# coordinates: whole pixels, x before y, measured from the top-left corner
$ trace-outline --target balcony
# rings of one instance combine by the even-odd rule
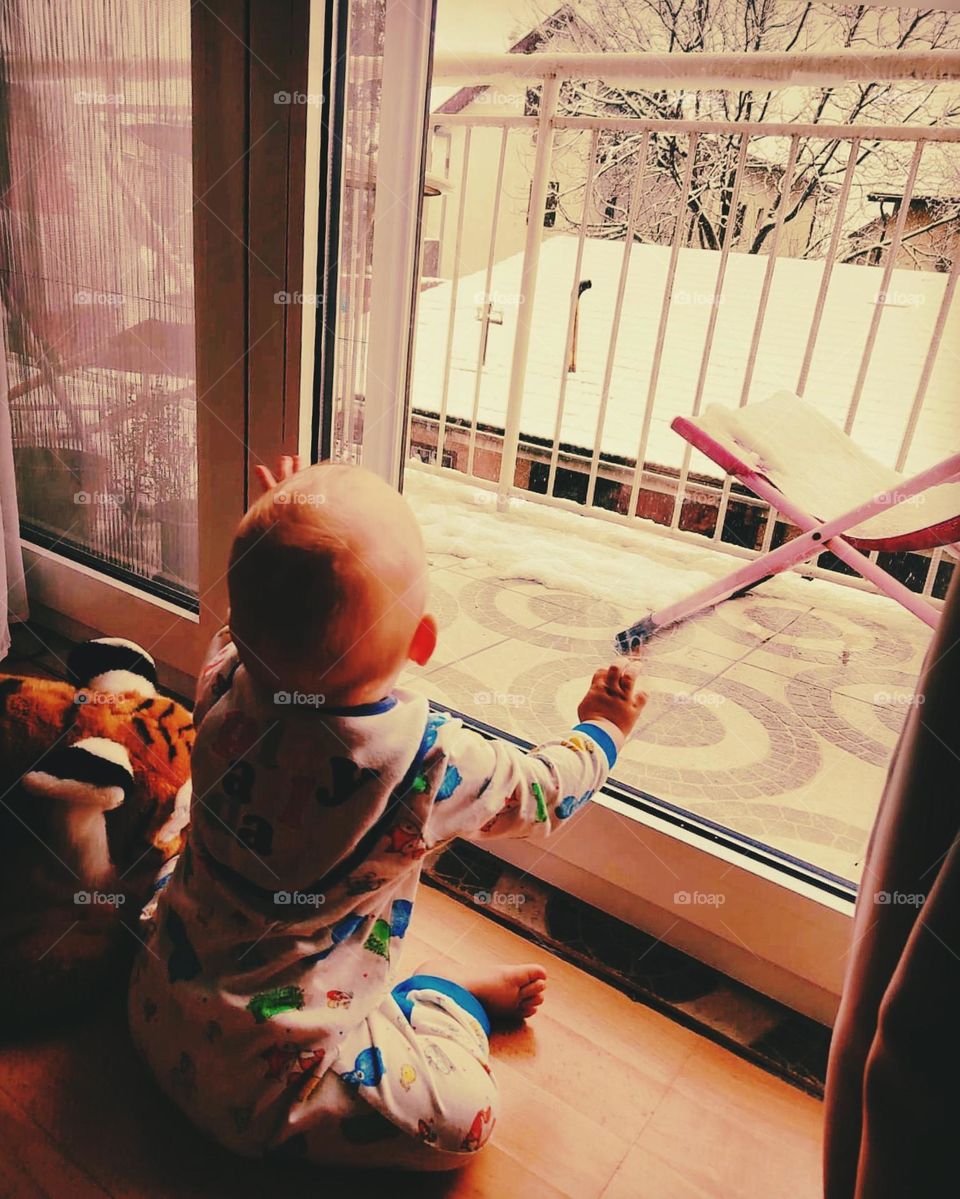
[[[552,53],[437,62],[429,127],[430,171],[444,177],[439,200],[426,200],[404,486],[426,529],[443,653],[413,684],[440,702],[532,743],[558,727],[617,630],[731,570],[731,557],[755,557],[797,532],[671,432],[670,421],[714,404],[739,407],[788,388],[812,402],[882,463],[915,474],[957,445],[958,321],[952,303],[960,261],[960,206],[952,196],[960,131],[947,124],[810,124],[582,115],[573,101],[574,83],[599,77],[626,92],[640,70],[635,59]],[[616,769],[620,783],[831,877],[855,883],[886,768],[930,637],[928,629],[827,555],[656,638],[645,651],[651,701],[641,729]],[[913,590],[936,601],[945,594],[955,559],[940,551],[879,556],[882,565]],[[908,64],[881,53],[860,56],[857,79],[935,79],[945,56],[921,55]],[[671,86],[718,87],[721,67],[698,54],[695,81],[671,74]],[[830,62],[796,73],[802,86],[831,83]],[[752,64],[760,76],[792,68],[785,62]]]
[[[958,440],[958,163],[956,124],[881,123],[797,122],[775,103],[762,121],[698,117],[697,98],[729,83],[729,60],[705,54],[649,56],[520,53],[436,60],[427,130],[428,156],[403,485],[425,523],[443,629],[440,657],[417,683],[438,700],[530,742],[548,733],[621,628],[787,538],[794,531],[670,431],[670,420],[718,404],[738,408],[786,388],[805,396],[883,463],[913,473],[942,457]],[[83,175],[73,220],[100,190],[121,210],[128,187],[143,188],[181,240],[157,242],[168,288],[134,286],[140,227],[119,257],[131,278],[104,264],[92,291],[83,241],[64,249],[77,290],[52,286],[59,274],[23,221],[7,228],[11,296],[23,327],[8,336],[13,435],[24,527],[29,537],[189,609],[197,608],[197,421],[190,278],[186,69],[180,61],[151,105],[73,104],[79,80],[65,76],[56,95],[78,130],[106,148]],[[824,554],[817,563],[657,638],[647,651],[651,702],[641,732],[617,770],[620,783],[853,883],[888,757],[909,702],[928,631]],[[366,359],[370,342],[372,249],[377,197],[364,106],[357,99],[347,130],[342,226],[345,247],[337,309],[332,453],[373,463],[370,428],[386,423],[371,394],[391,372]],[[878,52],[847,57],[751,54],[736,83],[753,86],[925,85],[957,76],[956,54]],[[955,559],[939,551],[879,557],[905,585],[936,602],[945,594]],[[674,118],[624,115],[632,97],[658,86],[679,97]],[[378,59],[351,58],[350,88],[369,100]],[[621,101],[588,111],[577,98],[597,80]],[[274,287],[265,330],[278,321]],[[157,143],[156,122],[177,133]]]

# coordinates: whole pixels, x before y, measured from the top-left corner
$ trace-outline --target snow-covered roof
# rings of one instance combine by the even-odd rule
[[[453,85],[435,85],[430,89],[429,110],[432,114],[439,109],[453,96],[462,90],[459,86]]]
[[[946,275],[897,268],[893,275],[853,433],[859,444],[884,463],[892,466],[907,422],[946,283]],[[668,467],[680,464],[683,442],[669,427],[674,416],[691,412],[720,255],[701,249],[681,249],[645,460]],[[602,441],[603,452],[632,459],[637,454],[670,248],[641,244],[633,246]],[[521,420],[521,434],[553,440],[577,245],[575,235],[548,236],[542,245]],[[875,267],[839,264],[834,269],[805,397],[840,424],[850,399],[883,274]],[[576,373],[568,374],[561,442],[593,447],[624,242],[586,239],[580,278],[593,282],[580,301]],[[776,263],[750,394],[753,401],[796,386],[823,270],[823,261],[782,259]],[[730,255],[703,400],[735,407],[739,400],[768,257],[734,253]],[[906,466],[912,472],[939,460],[960,444],[960,305],[953,304]],[[520,287],[522,254],[495,264],[489,291],[502,325],[491,324],[480,388],[478,418],[484,424],[503,429]],[[416,410],[439,413],[452,286],[449,281],[420,294],[411,404]],[[483,271],[463,278],[457,287],[448,404],[451,417],[471,417],[482,323],[476,318],[485,293]],[[693,467],[715,475],[717,469],[697,454]]]

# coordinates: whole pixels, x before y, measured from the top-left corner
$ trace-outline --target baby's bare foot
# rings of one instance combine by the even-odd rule
[[[491,1017],[501,1019],[528,1018],[535,1014],[537,1009],[543,1002],[546,985],[546,971],[540,966],[533,963],[500,967],[479,974],[463,985],[474,994]]]
[[[546,986],[546,971],[542,966],[532,963],[517,965],[493,966],[485,970],[475,970],[446,959],[433,959],[422,964],[417,972],[448,978],[462,986],[476,997],[492,1019],[505,1021],[530,1018],[542,1003]]]

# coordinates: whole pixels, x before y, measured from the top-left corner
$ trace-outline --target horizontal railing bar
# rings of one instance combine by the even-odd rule
[[[536,116],[487,115],[475,114],[468,112],[453,113],[431,112],[428,119],[431,128],[441,128],[463,126],[474,128],[536,128],[539,122]]]
[[[534,79],[550,74],[562,78],[633,79],[647,87],[701,84],[740,91],[762,87],[773,89],[802,86],[836,85],[856,81],[874,83],[904,81],[950,82],[960,80],[960,53],[953,51],[914,51],[890,50],[787,53],[771,52],[733,53],[538,53],[533,55],[473,53],[435,55],[432,80],[475,85],[480,79]]]
[[[947,143],[960,143],[960,127],[901,125],[864,125],[788,122],[711,121],[690,119],[566,116],[554,117],[551,123],[556,130],[593,130],[619,132],[653,132],[726,136],[735,135],[815,138],[825,140],[886,140],[904,142],[924,141]],[[431,126],[455,126],[509,128],[535,128],[539,122],[535,116],[481,115],[463,112],[454,114],[432,113],[430,117]]]
[[[610,130],[619,132],[640,131],[729,135],[766,136],[814,138],[828,141],[858,138],[862,140],[886,140],[912,142],[919,140],[953,143],[960,141],[960,127],[892,125],[864,125],[788,122],[757,122],[678,120],[637,118],[557,116],[552,123],[556,129]]]

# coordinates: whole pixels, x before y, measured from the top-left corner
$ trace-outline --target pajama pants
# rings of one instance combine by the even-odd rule
[[[291,1107],[270,1154],[335,1165],[421,1169],[448,1169],[460,1166],[489,1139],[496,1119],[498,1089],[487,1065],[489,1022],[483,1008],[472,994],[447,979],[418,974],[398,985],[369,1017],[344,1037],[338,1061],[318,1081],[315,1090]]]

